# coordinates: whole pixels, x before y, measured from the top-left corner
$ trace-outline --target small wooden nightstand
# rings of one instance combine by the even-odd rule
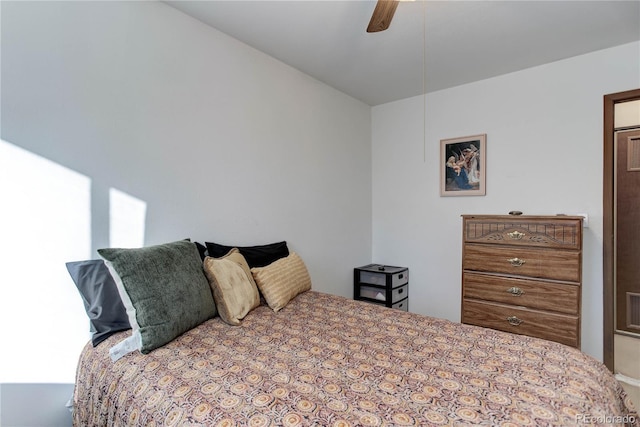
[[[361,300],[402,310],[408,311],[408,281],[409,275],[408,268],[382,265],[378,264],[371,264],[360,267],[354,269],[354,299]]]

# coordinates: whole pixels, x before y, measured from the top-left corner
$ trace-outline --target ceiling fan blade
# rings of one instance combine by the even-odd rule
[[[399,2],[399,0],[378,0],[367,29],[369,33],[382,31],[386,30],[389,26]]]

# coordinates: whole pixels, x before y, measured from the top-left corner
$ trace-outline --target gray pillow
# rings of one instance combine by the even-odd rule
[[[208,281],[203,271],[201,259],[194,243],[184,240],[176,242],[136,249],[121,249],[111,248],[98,250],[112,274],[127,312],[133,331],[130,344],[119,348],[126,348],[115,355],[117,345],[112,348],[112,358],[116,360],[127,352],[138,349],[145,354],[163,345],[215,315],[216,309]]]
[[[91,340],[94,347],[116,332],[131,329],[125,308],[122,302],[115,283],[104,261],[100,260],[92,260],[69,262],[65,264],[83,300],[85,309],[90,321]]]

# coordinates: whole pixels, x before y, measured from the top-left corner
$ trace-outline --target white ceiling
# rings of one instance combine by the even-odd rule
[[[166,1],[177,9],[370,105],[375,105],[447,88],[614,46],[640,40],[640,1],[517,0],[505,1],[420,1],[400,3],[389,29],[379,33],[366,33],[365,29],[375,6],[375,1],[342,0],[338,1],[317,0],[279,1],[266,0],[188,1]]]

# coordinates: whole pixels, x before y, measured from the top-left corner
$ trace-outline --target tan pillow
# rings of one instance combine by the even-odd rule
[[[245,259],[235,247],[224,257],[218,258],[206,257],[203,263],[204,270],[210,285],[218,312],[223,321],[231,325],[239,325],[241,320],[254,308],[260,305],[260,296],[257,288]]]
[[[302,259],[293,251],[289,256],[280,259],[264,267],[252,268],[251,271],[258,287],[270,308],[277,312],[285,306],[292,299],[299,294],[311,289],[311,280],[307,269]]]

